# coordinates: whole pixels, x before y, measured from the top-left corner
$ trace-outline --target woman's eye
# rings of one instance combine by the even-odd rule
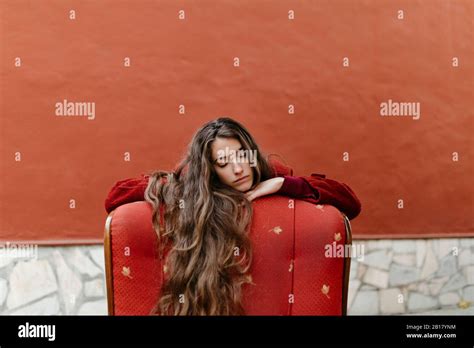
[[[247,151],[243,150],[240,150],[238,154],[239,158],[246,159],[247,157]]]
[[[227,161],[224,159],[220,159],[216,161],[216,164],[221,168],[225,167],[227,165]]]

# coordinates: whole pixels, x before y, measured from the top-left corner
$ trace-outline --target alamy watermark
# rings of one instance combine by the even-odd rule
[[[55,324],[44,324],[46,325],[31,324],[27,321],[24,325],[19,325],[18,330],[18,338],[46,338],[50,341],[55,341],[56,333],[55,327],[56,328]]]
[[[382,102],[380,105],[380,116],[405,116],[412,117],[414,121],[420,119],[421,115],[421,109],[420,102],[395,102],[390,99],[386,102]]]
[[[325,258],[357,258],[358,261],[363,261],[365,256],[364,249],[365,249],[363,244],[339,244],[335,241],[330,244],[325,244]]]
[[[19,244],[7,242],[6,244],[0,244],[0,258],[27,258],[38,259],[38,245],[34,244]]]
[[[217,158],[216,163],[225,163],[229,162],[234,163],[250,163],[250,167],[257,167],[257,150],[246,150],[248,149],[234,150],[228,148],[230,147],[226,147],[225,150],[217,150]]]
[[[86,116],[88,120],[95,120],[95,102],[69,102],[65,99],[61,102],[57,102],[55,105],[55,112],[56,116]]]

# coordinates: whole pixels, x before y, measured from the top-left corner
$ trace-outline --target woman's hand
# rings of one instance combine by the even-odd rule
[[[269,179],[260,183],[252,190],[246,191],[245,195],[248,200],[251,201],[259,197],[272,194],[278,191],[282,186],[284,181],[284,177],[274,177],[276,178]]]

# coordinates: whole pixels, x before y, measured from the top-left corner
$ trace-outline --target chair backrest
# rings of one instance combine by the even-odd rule
[[[250,271],[253,284],[245,284],[243,290],[243,306],[247,315],[346,315],[350,262],[350,255],[333,252],[343,249],[347,250],[351,243],[351,230],[348,218],[331,205],[316,205],[303,201],[277,195],[272,195],[256,199],[253,204],[254,209],[250,231],[253,248],[253,261]],[[152,208],[147,202],[135,202],[120,206],[108,215],[105,228],[105,255],[109,315],[148,315],[158,300],[163,279],[163,266],[158,256],[156,235],[151,222]]]

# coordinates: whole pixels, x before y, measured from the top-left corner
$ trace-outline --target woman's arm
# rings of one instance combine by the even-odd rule
[[[361,203],[353,191],[346,184],[325,178],[325,175],[319,174],[312,174],[311,176],[299,177],[290,176],[276,177],[265,181],[261,183],[253,190],[246,193],[248,199],[252,200],[258,197],[275,193],[303,200],[315,204],[326,204],[333,205],[345,214],[351,220],[359,215],[361,208]],[[110,191],[105,201],[105,208],[108,214],[119,206],[127,203],[144,200],[144,193],[148,183],[149,175],[141,174],[141,178],[131,178],[122,180],[117,182]]]
[[[145,190],[148,184],[149,176],[142,173],[140,178],[130,178],[119,181],[113,186],[106,198],[105,203],[105,208],[108,214],[109,213],[116,208],[121,205],[137,201],[144,201],[144,196]]]
[[[327,204],[332,205],[341,211],[351,220],[358,216],[361,210],[361,204],[359,199],[349,186],[343,183],[327,178],[322,174],[312,174],[311,176],[295,177],[285,177],[285,181],[278,193],[283,195],[287,195],[307,201],[314,204]]]
[[[251,200],[258,197],[274,193],[300,199],[315,204],[326,204],[333,205],[345,214],[349,219],[353,219],[358,216],[361,210],[361,203],[353,191],[345,184],[327,178],[321,174],[313,174],[310,176],[297,177],[293,176],[286,176],[269,179],[263,182],[253,190],[247,193],[247,197]]]

